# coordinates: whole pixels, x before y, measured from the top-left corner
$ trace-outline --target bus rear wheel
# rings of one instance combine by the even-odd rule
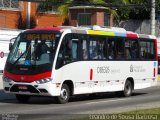
[[[30,97],[31,96],[27,95],[16,94],[16,99],[21,103],[27,103],[29,101]]]
[[[123,94],[121,94],[125,97],[128,97],[132,95],[133,86],[131,82],[128,80],[127,80],[124,86]]]
[[[133,89],[133,85],[132,85],[131,81],[127,80],[124,86],[124,90],[122,91],[117,92],[118,96],[127,97],[131,96],[132,94]]]
[[[70,90],[67,84],[63,84],[60,92],[60,96],[57,96],[56,98],[56,102],[60,104],[64,104],[68,102],[70,95]]]

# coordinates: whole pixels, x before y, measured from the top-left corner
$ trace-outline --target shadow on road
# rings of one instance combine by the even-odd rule
[[[86,101],[94,100],[109,99],[107,100],[115,98],[122,98],[116,95],[118,94],[112,93],[96,93],[94,94],[84,95],[80,95],[72,96],[69,101],[69,102],[73,102],[71,103],[75,102]],[[47,97],[35,96],[37,97],[33,96],[35,97],[31,97],[30,101],[27,103],[25,104],[33,104],[37,105],[38,104],[43,105],[52,104],[56,104],[56,102],[53,97]],[[23,103],[18,103],[17,99],[16,101],[15,95],[3,93],[5,92],[2,90],[0,90],[0,103],[8,103],[21,104]],[[148,93],[144,93],[134,92],[131,97],[134,97],[147,94]]]
[[[94,100],[109,99],[107,100],[115,98],[119,99],[117,98],[122,98],[122,97],[113,92],[114,93],[100,93],[96,94],[98,93],[86,95],[80,95],[72,97],[69,102],[83,101]],[[133,93],[131,97],[139,96],[140,95],[144,95],[148,93]]]

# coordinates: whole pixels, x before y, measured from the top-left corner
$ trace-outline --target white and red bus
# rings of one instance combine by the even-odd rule
[[[81,27],[64,27],[42,28],[31,29],[23,32],[18,35],[13,45],[10,45],[10,52],[5,67],[3,76],[4,90],[7,93],[11,93],[15,94],[18,101],[21,102],[27,102],[31,96],[37,95],[44,96],[54,96],[59,103],[67,103],[71,95],[84,94],[89,94],[103,92],[117,92],[124,96],[130,96],[133,90],[145,88],[155,85],[157,76],[157,66],[158,54],[156,37],[149,35],[145,35],[128,32],[121,28],[108,28],[96,26]]]

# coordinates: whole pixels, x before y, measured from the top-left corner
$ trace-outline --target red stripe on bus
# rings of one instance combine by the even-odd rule
[[[39,80],[44,78],[48,78],[51,77],[51,71],[46,72],[38,74],[32,75],[24,75],[14,74],[7,71],[4,71],[4,76],[5,76],[12,80],[16,82],[31,82]]]
[[[94,79],[93,78],[93,69],[90,69],[90,80]]]
[[[127,37],[132,38],[138,38],[138,35],[133,33],[127,33]]]

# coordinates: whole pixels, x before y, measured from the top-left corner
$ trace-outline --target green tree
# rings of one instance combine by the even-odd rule
[[[67,17],[68,15],[69,7],[74,6],[78,6],[82,5],[82,6],[86,5],[90,5],[101,6],[106,7],[108,11],[112,13],[115,19],[116,18],[117,20],[126,19],[150,19],[151,4],[151,0],[60,0],[46,0],[46,1],[41,3],[38,8],[37,10],[42,12],[54,10],[58,13]],[[160,14],[160,0],[156,0],[156,13],[157,15]]]
[[[108,10],[112,10],[111,11],[115,16],[117,15],[115,10],[114,9],[110,9],[109,5],[111,3],[119,3],[126,4],[130,2],[127,0],[60,0],[62,1],[56,0],[46,0],[46,1],[41,3],[38,8],[37,10],[42,12],[54,10],[58,12],[59,14],[67,16],[68,14],[68,8],[72,6],[87,5],[104,6],[105,8],[105,5],[107,9],[108,7]]]

